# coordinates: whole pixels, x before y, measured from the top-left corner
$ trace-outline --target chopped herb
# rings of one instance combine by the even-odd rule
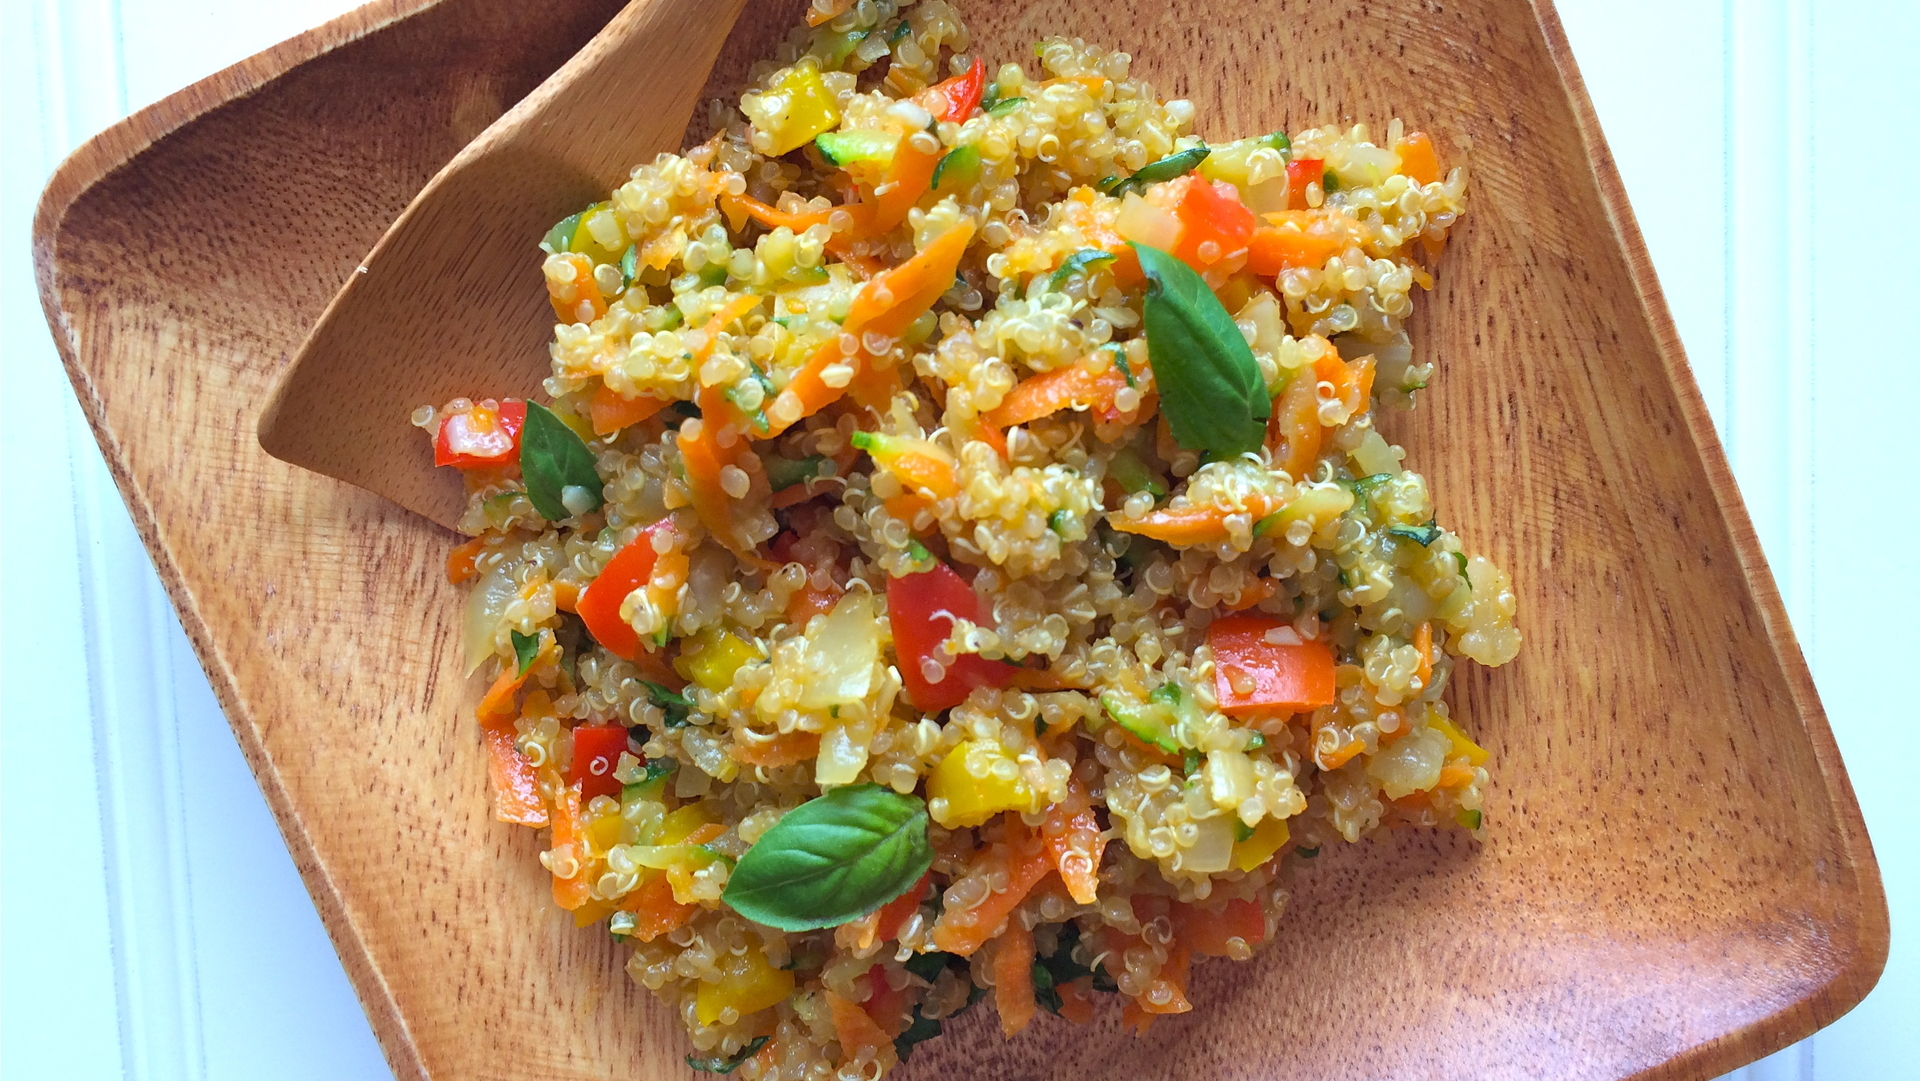
[[[541,249],[549,254],[559,254],[569,251],[574,237],[585,211],[583,211],[567,216],[553,226],[540,244]]]
[[[777,492],[820,476],[821,467],[828,460],[824,455],[816,454],[797,460],[790,460],[769,454],[762,459],[771,490]]]
[[[1125,347],[1116,343],[1112,343],[1108,347],[1113,353],[1115,366],[1120,370],[1129,388],[1137,388],[1137,381],[1130,364]]]
[[[597,472],[595,457],[578,434],[550,410],[536,402],[529,401],[522,436],[520,460],[529,498],[538,513],[549,522],[560,522],[583,515],[599,508],[603,502],[603,485]]]
[[[1456,561],[1458,566],[1460,576],[1463,578],[1468,578],[1470,584],[1470,579],[1468,575],[1468,557],[1462,552],[1456,552],[1451,553]]]
[[[1456,817],[1456,823],[1466,830],[1477,830],[1481,827],[1483,819],[1482,813],[1478,808],[1469,810],[1462,810]]]
[[[1077,275],[1088,275],[1093,269],[1111,262],[1116,258],[1114,254],[1100,249],[1082,248],[1068,255],[1057,269],[1053,271],[1048,280],[1048,288],[1057,291],[1067,282]]]
[[[1322,184],[1323,192],[1331,194],[1341,190],[1342,184],[1334,173],[1330,170],[1324,170],[1322,177]]]
[[[510,637],[518,664],[516,676],[524,675],[539,654],[541,640],[539,634],[524,635],[517,631],[510,631]]]
[[[1255,830],[1236,817],[1233,822],[1235,843],[1248,841],[1254,834]]]
[[[1186,749],[1183,753],[1183,769],[1186,775],[1190,777],[1199,772],[1204,762],[1204,757],[1198,750]]]
[[[678,728],[686,726],[689,722],[689,715],[693,710],[694,704],[681,694],[661,684],[642,679],[642,684],[647,687],[651,702],[662,709],[665,723],[668,728]]]
[[[760,1051],[769,1041],[771,1037],[763,1035],[755,1038],[733,1056],[723,1057],[696,1058],[690,1054],[684,1058],[690,1067],[696,1071],[726,1075],[731,1074],[741,1065]]]
[[[722,900],[749,920],[789,932],[816,930],[861,918],[905,893],[925,874],[932,862],[926,805],[922,799],[870,783],[838,787],[788,812],[741,857],[725,887]]]
[[[1287,134],[1283,132],[1276,132],[1256,139],[1256,145],[1263,148],[1270,148],[1280,151],[1284,159],[1290,160],[1291,154],[1291,143]]]
[[[1317,857],[1319,853],[1318,847],[1310,848],[1303,847],[1296,849],[1296,855],[1302,859],[1312,859]]]
[[[911,956],[902,966],[911,973],[930,983],[946,968],[958,964],[964,964],[965,960],[953,954],[941,951],[934,951],[926,953],[918,953]]]
[[[1036,737],[1045,735],[1050,725],[1043,716],[1036,715],[1035,720],[1035,731]]]
[[[663,794],[665,779],[678,769],[677,761],[669,758],[649,759],[645,765],[643,775],[635,782],[623,785],[622,792],[623,802],[639,799],[656,799]]]
[[[714,263],[709,263],[698,272],[698,281],[702,287],[709,287],[725,283],[729,276],[729,263],[725,261]]]
[[[910,23],[905,19],[903,19],[890,33],[888,39],[889,44],[896,44],[904,37],[911,32],[911,28]]]
[[[1392,535],[1402,537],[1416,542],[1423,546],[1430,546],[1432,542],[1440,536],[1441,531],[1431,519],[1427,524],[1419,526],[1396,526],[1389,528],[1388,533]]]
[[[1271,405],[1264,379],[1244,337],[1213,291],[1199,275],[1173,255],[1150,245],[1132,243],[1148,281],[1144,310],[1144,324],[1161,407],[1177,444],[1225,458],[1258,449],[1263,443]]]
[[[909,540],[908,553],[915,563],[920,564],[932,561],[933,557],[929,550],[917,540]]]
[[[1129,192],[1138,192],[1151,183],[1162,182],[1175,179],[1190,172],[1209,156],[1211,150],[1203,144],[1167,156],[1149,163],[1128,177],[1108,183],[1103,180],[1102,187],[1107,194],[1121,198]]]
[[[1048,518],[1048,528],[1056,534],[1064,537],[1068,526],[1073,522],[1073,515],[1063,507],[1052,511]]]
[[[1027,101],[1024,97],[1016,96],[997,100],[991,107],[985,110],[988,115],[996,117],[1003,116],[1010,112]]]
[[[1264,734],[1255,732],[1250,735],[1246,750],[1251,751],[1259,750],[1264,748],[1267,742]]]
[[[637,245],[630,245],[623,255],[619,264],[623,277],[623,288],[630,288],[637,277]]]

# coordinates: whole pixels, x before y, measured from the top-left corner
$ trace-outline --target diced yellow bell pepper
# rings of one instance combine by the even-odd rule
[[[1446,736],[1450,743],[1452,755],[1465,756],[1471,765],[1480,766],[1490,757],[1490,753],[1467,737],[1447,719],[1435,712],[1429,712],[1427,719],[1428,725]]]
[[[1289,840],[1290,832],[1284,818],[1266,817],[1255,827],[1251,836],[1234,844],[1231,857],[1233,868],[1242,871],[1250,871],[1265,863]]]
[[[594,818],[588,825],[585,832],[591,851],[597,854],[604,854],[612,847],[622,842],[622,833],[626,821],[618,812]]]
[[[734,676],[738,669],[761,658],[759,650],[752,644],[718,625],[711,625],[687,639],[681,656],[674,661],[675,668],[684,677],[711,691],[722,691],[732,686]]]
[[[717,963],[722,976],[719,982],[702,983],[696,995],[696,1015],[701,1024],[711,1025],[719,1021],[724,1010],[730,1007],[742,1017],[775,1006],[789,997],[796,986],[793,972],[773,966],[758,946],[750,946],[745,954],[738,956],[727,955]]]
[[[630,242],[622,225],[610,202],[600,202],[583,212],[568,250],[587,255],[597,264],[618,263]],[[610,240],[614,246],[609,246],[602,240]]]
[[[572,912],[573,920],[576,927],[587,927],[610,915],[618,907],[612,902],[597,900],[590,900]]]
[[[741,104],[755,128],[767,135],[773,143],[763,151],[769,156],[777,156],[790,152],[838,125],[841,117],[835,100],[822,79],[819,68],[809,59],[781,72],[769,89],[757,95],[748,95]]]
[[[1017,772],[1011,779],[995,775],[992,767],[1001,762],[1013,763],[1016,759],[996,743],[971,739],[962,743],[947,755],[928,778],[927,786],[930,808],[934,800],[944,800],[941,810],[932,815],[945,828],[971,827],[981,825],[1002,811],[1035,811],[1033,792]]]
[[[700,827],[716,820],[712,813],[707,810],[704,804],[690,804],[679,808],[665,815],[659,833],[652,843],[659,846],[678,844]]]

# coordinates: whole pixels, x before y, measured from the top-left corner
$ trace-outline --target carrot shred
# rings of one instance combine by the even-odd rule
[[[731,446],[722,447],[717,433],[722,424],[705,422],[704,417],[687,420],[681,427],[676,436],[696,514],[715,537],[736,554],[748,553],[753,547],[740,532],[738,517],[734,512],[734,499],[726,491],[721,478],[729,466],[744,470],[750,479],[758,477],[764,488],[764,471],[745,437],[737,435]]]
[[[1196,904],[1177,904],[1172,911],[1179,940],[1192,950],[1206,956],[1231,957],[1230,943],[1237,937],[1251,948],[1264,940],[1266,933],[1265,915],[1259,904],[1251,899],[1235,899],[1227,902],[1221,912],[1213,912]]]
[[[1084,359],[1074,364],[1031,376],[1014,387],[998,407],[983,418],[989,426],[1002,429],[1025,424],[1066,409],[1093,409],[1104,417],[1118,417],[1119,411],[1114,403],[1117,393],[1128,385],[1125,374],[1115,365],[1095,373]]]
[[[827,0],[824,4],[816,3],[809,8],[806,18],[808,26],[820,26],[837,18],[853,7],[855,0]]]
[[[1442,768],[1436,787],[1442,789],[1461,787],[1471,784],[1475,775],[1474,768],[1462,761],[1450,761]]]
[[[1186,942],[1177,937],[1169,945],[1167,958],[1155,979],[1150,982],[1140,998],[1141,1008],[1149,1014],[1173,1014],[1189,1012],[1193,1008],[1186,995],[1192,951]],[[1171,992],[1166,1002],[1153,1002],[1151,996],[1158,990]]]
[[[475,537],[451,549],[446,560],[446,572],[449,583],[457,584],[473,579],[477,574],[475,559],[484,548],[484,537]]]
[[[906,524],[912,530],[921,510],[930,509],[930,502],[915,492],[907,491],[887,498],[882,501],[889,514]]]
[[[1331,770],[1340,768],[1365,749],[1365,743],[1358,739],[1352,739],[1347,744],[1328,755],[1317,759],[1321,768]]]
[[[886,1068],[890,1068],[897,1060],[892,1040],[867,1011],[859,1004],[828,990],[823,992],[827,1000],[836,1037],[841,1045],[843,1062],[853,1061],[867,1055]]]
[[[1413,643],[1420,656],[1420,660],[1416,673],[1422,688],[1429,686],[1431,681],[1434,643],[1432,625],[1430,621],[1423,621],[1416,631]]]
[[[1085,1025],[1093,1023],[1095,1011],[1091,976],[1083,976],[1055,986],[1060,999],[1058,1015],[1074,1024]]]
[[[567,581],[555,581],[553,585],[555,606],[557,611],[575,612],[581,590],[578,584]]]
[[[477,719],[484,725],[510,723],[517,713],[515,697],[534,667],[530,664],[524,672],[516,672],[514,667],[503,669],[483,697],[476,710]]]
[[[1295,373],[1276,401],[1269,426],[1268,447],[1276,464],[1296,481],[1306,477],[1320,454],[1324,432],[1319,422],[1317,379],[1306,370]]]
[[[574,783],[561,790],[551,814],[552,835],[551,840],[553,850],[572,849],[577,869],[572,877],[563,878],[555,874],[552,881],[553,898],[560,907],[569,911],[577,910],[591,899],[590,887],[585,870],[585,838],[582,818],[580,786]]]
[[[737,232],[749,217],[769,229],[785,227],[798,234],[817,224],[825,224],[832,211],[824,210],[791,213],[783,212],[748,196],[723,193],[718,198],[719,206],[729,219],[729,223]]]
[[[638,885],[620,900],[618,909],[635,914],[635,925],[629,934],[644,942],[672,932],[687,923],[698,910],[698,905],[680,903],[674,899],[671,884],[663,873],[649,870]]]
[[[932,939],[939,949],[962,956],[970,956],[995,934],[1017,906],[1055,866],[1042,840],[1016,819],[1008,819],[1007,839],[996,844],[988,857],[975,864],[972,874],[988,875],[1004,868],[1007,876],[1006,889],[996,892],[990,890],[978,905],[964,909],[950,907],[944,910],[935,925]]]
[[[1080,904],[1093,904],[1096,900],[1099,867],[1106,842],[1084,783],[1075,775],[1069,780],[1067,798],[1049,808],[1041,830],[1047,846],[1048,854],[1073,900]]]
[[[819,733],[797,731],[778,735],[768,742],[742,742],[736,739],[731,748],[732,757],[742,763],[763,767],[776,767],[790,765],[809,760],[817,756],[819,749]]]
[[[1010,1037],[1019,1033],[1031,1022],[1037,1008],[1032,972],[1035,956],[1035,945],[1032,930],[1016,919],[1010,919],[1007,931],[999,937],[999,947],[993,962],[995,985],[995,1001],[1004,1034]]]
[[[907,922],[919,909],[931,882],[931,871],[898,897],[877,911],[876,931],[877,941],[893,941]]]
[[[1108,519],[1115,530],[1142,535],[1174,545],[1187,546],[1223,541],[1230,537],[1226,522],[1227,517],[1236,513],[1247,513],[1255,522],[1278,509],[1271,499],[1260,493],[1253,493],[1247,498],[1244,512],[1207,505],[1159,509],[1137,520]]]
[[[1122,1011],[1122,1026],[1132,1028],[1136,1037],[1145,1036],[1156,1018],[1155,1014],[1147,1012],[1136,999],[1126,999]]]
[[[647,420],[671,404],[665,399],[648,395],[627,398],[603,383],[595,392],[589,403],[589,420],[596,435],[605,436]]]

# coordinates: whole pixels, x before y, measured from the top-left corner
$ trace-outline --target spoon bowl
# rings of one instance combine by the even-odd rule
[[[494,396],[534,396],[550,367],[545,347],[554,319],[538,277],[536,243],[553,222],[601,197],[624,179],[634,165],[679,147],[709,74],[746,0],[633,0],[578,54],[465,148],[411,202],[331,302],[279,380],[258,422],[259,443],[276,458],[367,488],[450,528],[461,513],[463,490],[453,470],[434,470],[407,415],[414,405],[439,404],[482,388]]]

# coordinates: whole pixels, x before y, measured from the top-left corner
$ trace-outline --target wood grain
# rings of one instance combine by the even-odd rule
[[[1401,114],[1472,160],[1471,208],[1413,330],[1419,349],[1442,366],[1432,393],[1390,430],[1434,482],[1444,518],[1514,572],[1529,646],[1512,666],[1458,679],[1455,705],[1496,753],[1486,846],[1420,833],[1324,856],[1302,874],[1280,941],[1253,964],[1208,963],[1197,970],[1195,1013],[1160,1024],[1147,1043],[1122,1036],[1112,1015],[1088,1032],[1046,1019],[1009,1044],[986,1015],[923,1047],[900,1076],[1247,1078],[1707,1078],[1800,1038],[1860,1000],[1885,963],[1888,930],[1877,870],[1849,786],[1551,9],[1514,0],[1074,6],[1050,0],[962,8],[990,57],[1016,57],[1043,32],[1079,33],[1130,49],[1141,73],[1200,104],[1205,135]],[[287,357],[390,219],[487,118],[530,89],[614,13],[615,3],[448,0],[371,7],[196,86],[103,134],[62,167],[43,198],[35,239],[43,300],[85,410],[398,1075],[444,1079],[682,1077],[680,1026],[627,981],[603,931],[577,931],[548,903],[533,836],[489,821],[469,684],[452,656],[458,597],[439,572],[448,533],[365,492],[273,461],[252,438],[260,405]],[[719,92],[786,30],[799,5],[757,2],[726,46],[709,92]]]

